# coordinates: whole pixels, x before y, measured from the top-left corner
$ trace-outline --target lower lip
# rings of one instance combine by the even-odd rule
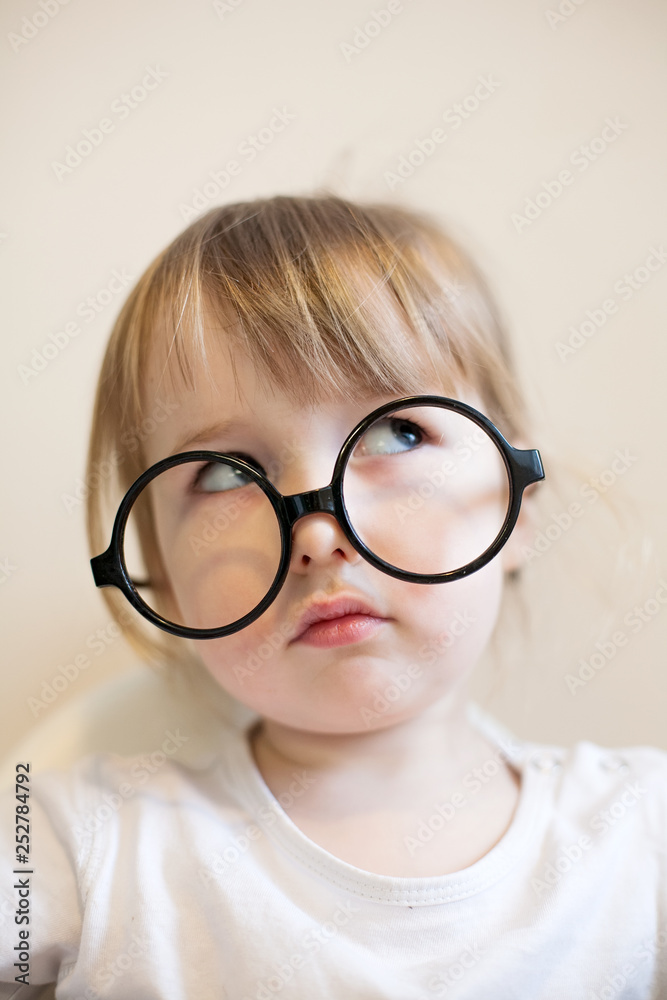
[[[331,648],[355,643],[371,637],[376,634],[386,619],[360,614],[350,614],[333,619],[320,621],[311,625],[294,641],[321,648]]]

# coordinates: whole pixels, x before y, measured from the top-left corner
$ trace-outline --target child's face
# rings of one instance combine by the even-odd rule
[[[320,513],[304,516],[294,525],[291,564],[281,592],[261,617],[238,633],[220,639],[194,641],[194,648],[211,674],[234,697],[263,716],[293,728],[322,733],[360,733],[414,717],[440,699],[458,694],[486,645],[496,621],[505,570],[512,565],[512,543],[481,570],[455,582],[433,585],[405,583],[374,568],[352,547],[332,515]],[[147,441],[147,464],[177,452],[203,449],[250,456],[260,464],[284,496],[328,485],[341,444],[355,425],[386,398],[341,399],[312,407],[298,407],[280,390],[266,391],[243,353],[234,350],[235,379],[227,348],[214,348],[210,353],[210,377],[201,373],[194,391],[174,391],[172,414]],[[319,640],[296,634],[294,627],[312,601],[329,602],[341,596],[357,599],[374,612],[325,629]],[[170,578],[180,574],[179,556],[172,553],[165,560]],[[155,372],[148,390],[163,401],[166,393]],[[263,558],[262,545],[272,546],[275,540],[256,537],[258,564]],[[459,398],[480,406],[475,396],[459,394]],[[246,581],[239,575],[237,591],[240,598]],[[423,391],[443,394],[437,386],[424,386]]]

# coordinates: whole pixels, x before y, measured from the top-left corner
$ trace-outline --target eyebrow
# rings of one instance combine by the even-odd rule
[[[183,438],[179,439],[170,453],[171,456],[191,449],[193,442],[221,437],[238,428],[240,424],[239,420],[230,419],[225,421],[218,421],[194,430],[188,430]]]

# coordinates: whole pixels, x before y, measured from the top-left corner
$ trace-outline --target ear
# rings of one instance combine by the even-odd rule
[[[536,509],[534,489],[538,484],[531,484],[524,491],[519,515],[511,536],[500,553],[503,569],[506,574],[517,574],[526,562],[525,550],[531,547],[535,536],[536,524]]]

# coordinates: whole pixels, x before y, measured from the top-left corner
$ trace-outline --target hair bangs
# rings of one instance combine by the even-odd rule
[[[252,234],[241,224],[221,228],[216,211],[217,228],[213,234],[203,228],[198,246],[185,253],[176,240],[166,261],[159,295],[161,337],[151,336],[147,325],[144,364],[149,361],[147,350],[160,352],[152,360],[170,380],[192,389],[199,371],[206,373],[207,348],[216,337],[244,350],[265,383],[274,385],[301,404],[339,396],[403,394],[422,391],[425,383],[443,382],[443,346],[447,349],[454,377],[444,379],[452,387],[465,376],[449,346],[436,303],[427,303],[425,294],[401,265],[400,255],[358,245],[359,232],[345,234],[347,239],[295,242],[293,230],[265,233],[256,212],[249,216]],[[433,351],[433,324],[424,323],[423,312],[429,312],[439,321],[440,349]],[[176,266],[181,269],[178,285],[171,270]]]

